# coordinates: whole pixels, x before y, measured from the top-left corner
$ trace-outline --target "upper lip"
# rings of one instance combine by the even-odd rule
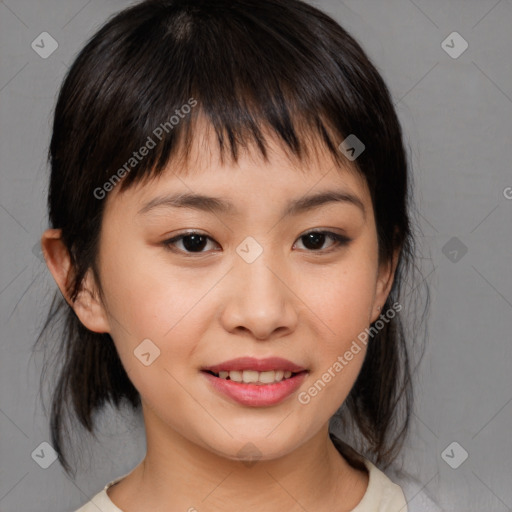
[[[305,368],[290,361],[279,357],[272,357],[261,359],[250,357],[239,357],[241,358],[232,359],[215,365],[202,368],[202,370],[217,373],[221,371],[235,371],[252,370],[261,372],[273,370],[279,370],[295,372],[305,371]]]

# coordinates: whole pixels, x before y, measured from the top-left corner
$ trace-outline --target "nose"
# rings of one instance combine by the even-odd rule
[[[280,270],[275,259],[272,265],[272,258],[264,252],[253,262],[249,263],[240,258],[235,258],[234,267],[230,273],[224,304],[220,318],[224,329],[231,333],[249,332],[255,339],[262,340],[283,336],[294,331],[298,320],[298,312],[297,308],[299,300],[293,292],[293,285],[290,281],[289,273]]]

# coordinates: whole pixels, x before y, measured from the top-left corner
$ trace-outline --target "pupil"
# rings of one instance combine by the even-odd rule
[[[303,244],[308,248],[311,249],[317,249],[322,247],[324,242],[325,234],[321,233],[310,233],[306,235],[305,234],[306,241],[307,242]],[[313,246],[308,247],[308,244]],[[312,244],[309,243],[312,242]]]
[[[182,239],[183,245],[187,251],[192,251],[198,250],[199,252],[203,249],[206,244],[206,237],[202,235],[193,234],[195,235],[188,235]]]

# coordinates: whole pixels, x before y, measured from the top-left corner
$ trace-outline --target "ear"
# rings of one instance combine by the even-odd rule
[[[393,283],[396,269],[400,252],[400,248],[396,248],[391,259],[380,264],[378,272],[375,295],[370,315],[370,323],[372,323],[378,319],[382,312],[382,308],[386,301],[391,290]]]
[[[81,288],[74,302],[71,301],[68,291],[68,287],[72,281],[73,275],[73,270],[71,267],[71,261],[69,253],[62,239],[62,234],[60,229],[48,229],[43,234],[41,240],[42,251],[47,265],[65,299],[75,312],[84,326],[91,331],[100,333],[109,332],[110,328],[104,306],[100,300],[97,286],[91,269],[88,270],[82,282]]]

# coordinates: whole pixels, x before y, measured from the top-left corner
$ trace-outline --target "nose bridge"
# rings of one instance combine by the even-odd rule
[[[258,242],[253,238],[249,237],[237,247],[237,254],[234,259],[234,266],[232,274],[230,299],[226,305],[223,314],[226,329],[244,328],[253,332],[256,337],[261,338],[267,337],[275,330],[279,328],[293,329],[296,321],[296,313],[293,301],[293,294],[287,286],[282,264],[279,260],[280,256]]]
[[[238,299],[242,301],[253,301],[252,308],[255,312],[260,311],[275,309],[286,299],[283,296],[283,283],[276,277],[275,273],[279,273],[279,261],[277,256],[267,247],[259,249],[254,242],[249,241],[240,246],[237,251],[239,258],[235,259],[236,275],[238,275],[242,285],[239,289]],[[248,248],[250,249],[248,253],[242,252]]]

